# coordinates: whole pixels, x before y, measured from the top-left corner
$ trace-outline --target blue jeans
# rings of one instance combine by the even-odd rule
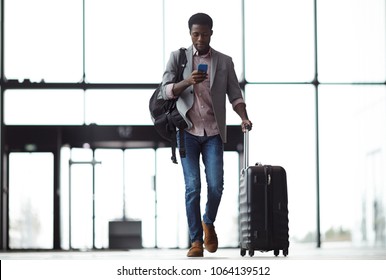
[[[220,135],[212,136],[195,136],[185,131],[185,139],[186,157],[181,159],[185,183],[185,199],[187,219],[188,220],[189,234],[191,242],[198,241],[203,241],[203,230],[201,222],[200,199],[201,190],[200,163],[200,155],[202,155],[202,160],[204,164],[208,191],[207,192],[207,199],[203,221],[207,224],[213,224],[216,218],[217,212],[221,199],[223,190],[224,182],[223,160],[224,146],[222,141]],[[176,135],[179,143],[179,134]]]

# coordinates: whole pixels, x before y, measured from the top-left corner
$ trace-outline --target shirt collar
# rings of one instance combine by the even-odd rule
[[[198,54],[198,50],[196,49],[194,45],[193,46],[193,56],[201,56]],[[200,55],[203,57],[210,57],[212,53],[212,49],[210,46],[209,52],[207,54],[203,55]]]

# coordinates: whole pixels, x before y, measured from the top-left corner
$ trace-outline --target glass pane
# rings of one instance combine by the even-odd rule
[[[71,148],[67,146],[62,147],[60,157],[61,155],[60,161],[61,159],[60,166],[60,187],[61,191],[60,198],[60,213],[61,225],[60,229],[61,239],[61,249],[69,249],[69,219],[70,221],[69,212],[70,205],[69,200],[69,195],[70,168],[69,161],[71,158]]]
[[[314,36],[313,1],[305,0],[296,0],[292,1],[284,0],[273,0],[267,1],[245,0],[245,73],[247,82],[307,82],[313,80],[315,71],[314,60]]]
[[[196,0],[193,5],[190,0],[165,0],[165,14],[164,19],[165,29],[164,33],[165,43],[165,64],[170,56],[171,51],[176,50],[181,47],[188,47],[192,44],[189,33],[188,23],[189,17],[198,12],[203,12],[203,7],[205,7],[205,13],[209,14],[213,20],[213,35],[211,41],[211,46],[215,49],[232,57],[234,63],[237,76],[241,80],[243,75],[242,54],[242,10],[241,1],[205,0]]]
[[[315,242],[316,220],[316,172],[315,131],[315,91],[313,86],[309,85],[247,85],[246,90],[246,100],[249,107],[248,114],[254,125],[250,135],[250,147],[249,160],[250,165],[260,162],[265,164],[282,166],[286,169],[289,201],[289,219],[290,237],[292,241],[303,242]]]
[[[95,149],[95,160],[100,163],[95,166],[96,182],[95,198],[96,214],[96,230],[95,235],[97,248],[109,248],[109,221],[121,220],[123,217],[123,190],[124,186],[123,163],[123,151],[115,149]]]
[[[156,242],[158,248],[172,248],[181,247],[183,248],[188,246],[188,234],[185,207],[185,190],[181,164],[173,164],[170,159],[171,153],[171,148],[161,148],[156,150],[156,187],[155,194],[157,199],[156,208],[157,217],[156,224]]]
[[[69,222],[70,226],[69,233],[71,233],[69,242],[70,248],[79,249],[91,249],[93,246],[93,174],[92,165],[84,163],[84,165],[78,162],[92,162],[92,150],[88,149],[71,149],[71,158],[72,162],[70,165],[69,183],[70,183],[68,190],[69,204]]]
[[[125,201],[126,217],[129,219],[141,220],[142,224],[142,243],[143,247],[155,247],[155,210],[156,200],[154,187],[155,165],[155,151],[152,149],[132,149],[128,150],[125,150],[124,157],[125,155],[124,175],[125,179]]]
[[[334,242],[339,241],[351,242],[356,245],[368,245],[373,246],[386,244],[386,234],[385,230],[386,218],[386,190],[385,161],[386,137],[385,133],[386,121],[386,90],[384,86],[321,86],[319,91],[320,149],[321,217],[322,234],[325,242]]]
[[[96,123],[102,125],[120,125],[124,124],[137,125],[153,125],[150,115],[148,102],[154,90],[86,90],[86,124]]]
[[[10,125],[65,125],[69,124],[76,125],[80,125],[84,123],[84,92],[81,90],[6,90],[4,98],[4,120],[5,124]]]
[[[53,249],[53,155],[50,153],[11,153],[9,156],[9,245],[11,249]]]
[[[82,1],[76,0],[58,0],[54,1],[50,0],[4,0],[5,11],[4,34],[5,76],[9,79],[29,79],[34,82],[39,82],[44,79],[47,82],[78,82],[82,79],[83,73],[83,31],[82,27],[83,17],[83,8]]]
[[[85,28],[86,78],[88,82],[95,83],[105,82],[108,83],[145,83],[161,81],[163,70],[162,58],[163,50],[163,30],[162,7],[163,1],[153,0],[130,1],[124,0],[94,0],[86,1],[85,7]]]
[[[370,1],[362,0],[325,0],[323,1],[317,1],[318,5],[318,52],[319,80],[322,82],[384,82],[386,78],[386,28],[385,15],[386,5],[384,0],[374,0]]]

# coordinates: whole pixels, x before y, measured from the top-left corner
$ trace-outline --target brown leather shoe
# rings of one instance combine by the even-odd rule
[[[206,224],[203,222],[202,222],[204,233],[204,245],[206,250],[212,253],[216,252],[218,248],[218,241],[217,236],[215,231],[215,227],[211,224]]]
[[[189,250],[187,254],[187,257],[203,257],[203,243],[199,241],[196,241],[192,243],[192,247]]]

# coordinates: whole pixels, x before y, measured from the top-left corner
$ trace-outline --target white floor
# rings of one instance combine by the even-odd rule
[[[354,248],[346,246],[332,246],[321,248],[317,248],[311,245],[295,244],[289,247],[289,254],[286,258],[281,254],[277,257],[273,256],[273,251],[267,252],[262,252],[256,251],[252,259],[248,254],[244,257],[241,257],[239,249],[220,249],[215,253],[204,252],[204,259],[231,260],[302,260],[334,260],[338,259],[345,260],[386,260],[386,248],[371,248],[367,247],[361,248]],[[4,251],[0,252],[0,260],[46,260],[50,259],[57,260],[154,260],[187,260],[186,253],[188,249],[137,249],[135,250],[101,250],[79,251]]]
[[[149,280],[176,279],[187,280],[234,279],[253,280],[260,279],[279,280],[286,279],[309,280],[311,275],[313,280],[338,279],[385,279],[384,270],[386,266],[386,248],[353,248],[337,246],[319,249],[311,246],[295,245],[290,247],[288,257],[281,256],[275,257],[272,252],[256,252],[253,257],[241,257],[239,249],[220,249],[215,253],[211,254],[206,252],[204,258],[186,258],[187,249],[154,249],[124,250],[64,251],[54,252],[50,251],[32,252],[0,252],[1,268],[1,280],[25,280],[34,279],[47,280],[90,279],[94,280],[119,279],[144,279]]]

